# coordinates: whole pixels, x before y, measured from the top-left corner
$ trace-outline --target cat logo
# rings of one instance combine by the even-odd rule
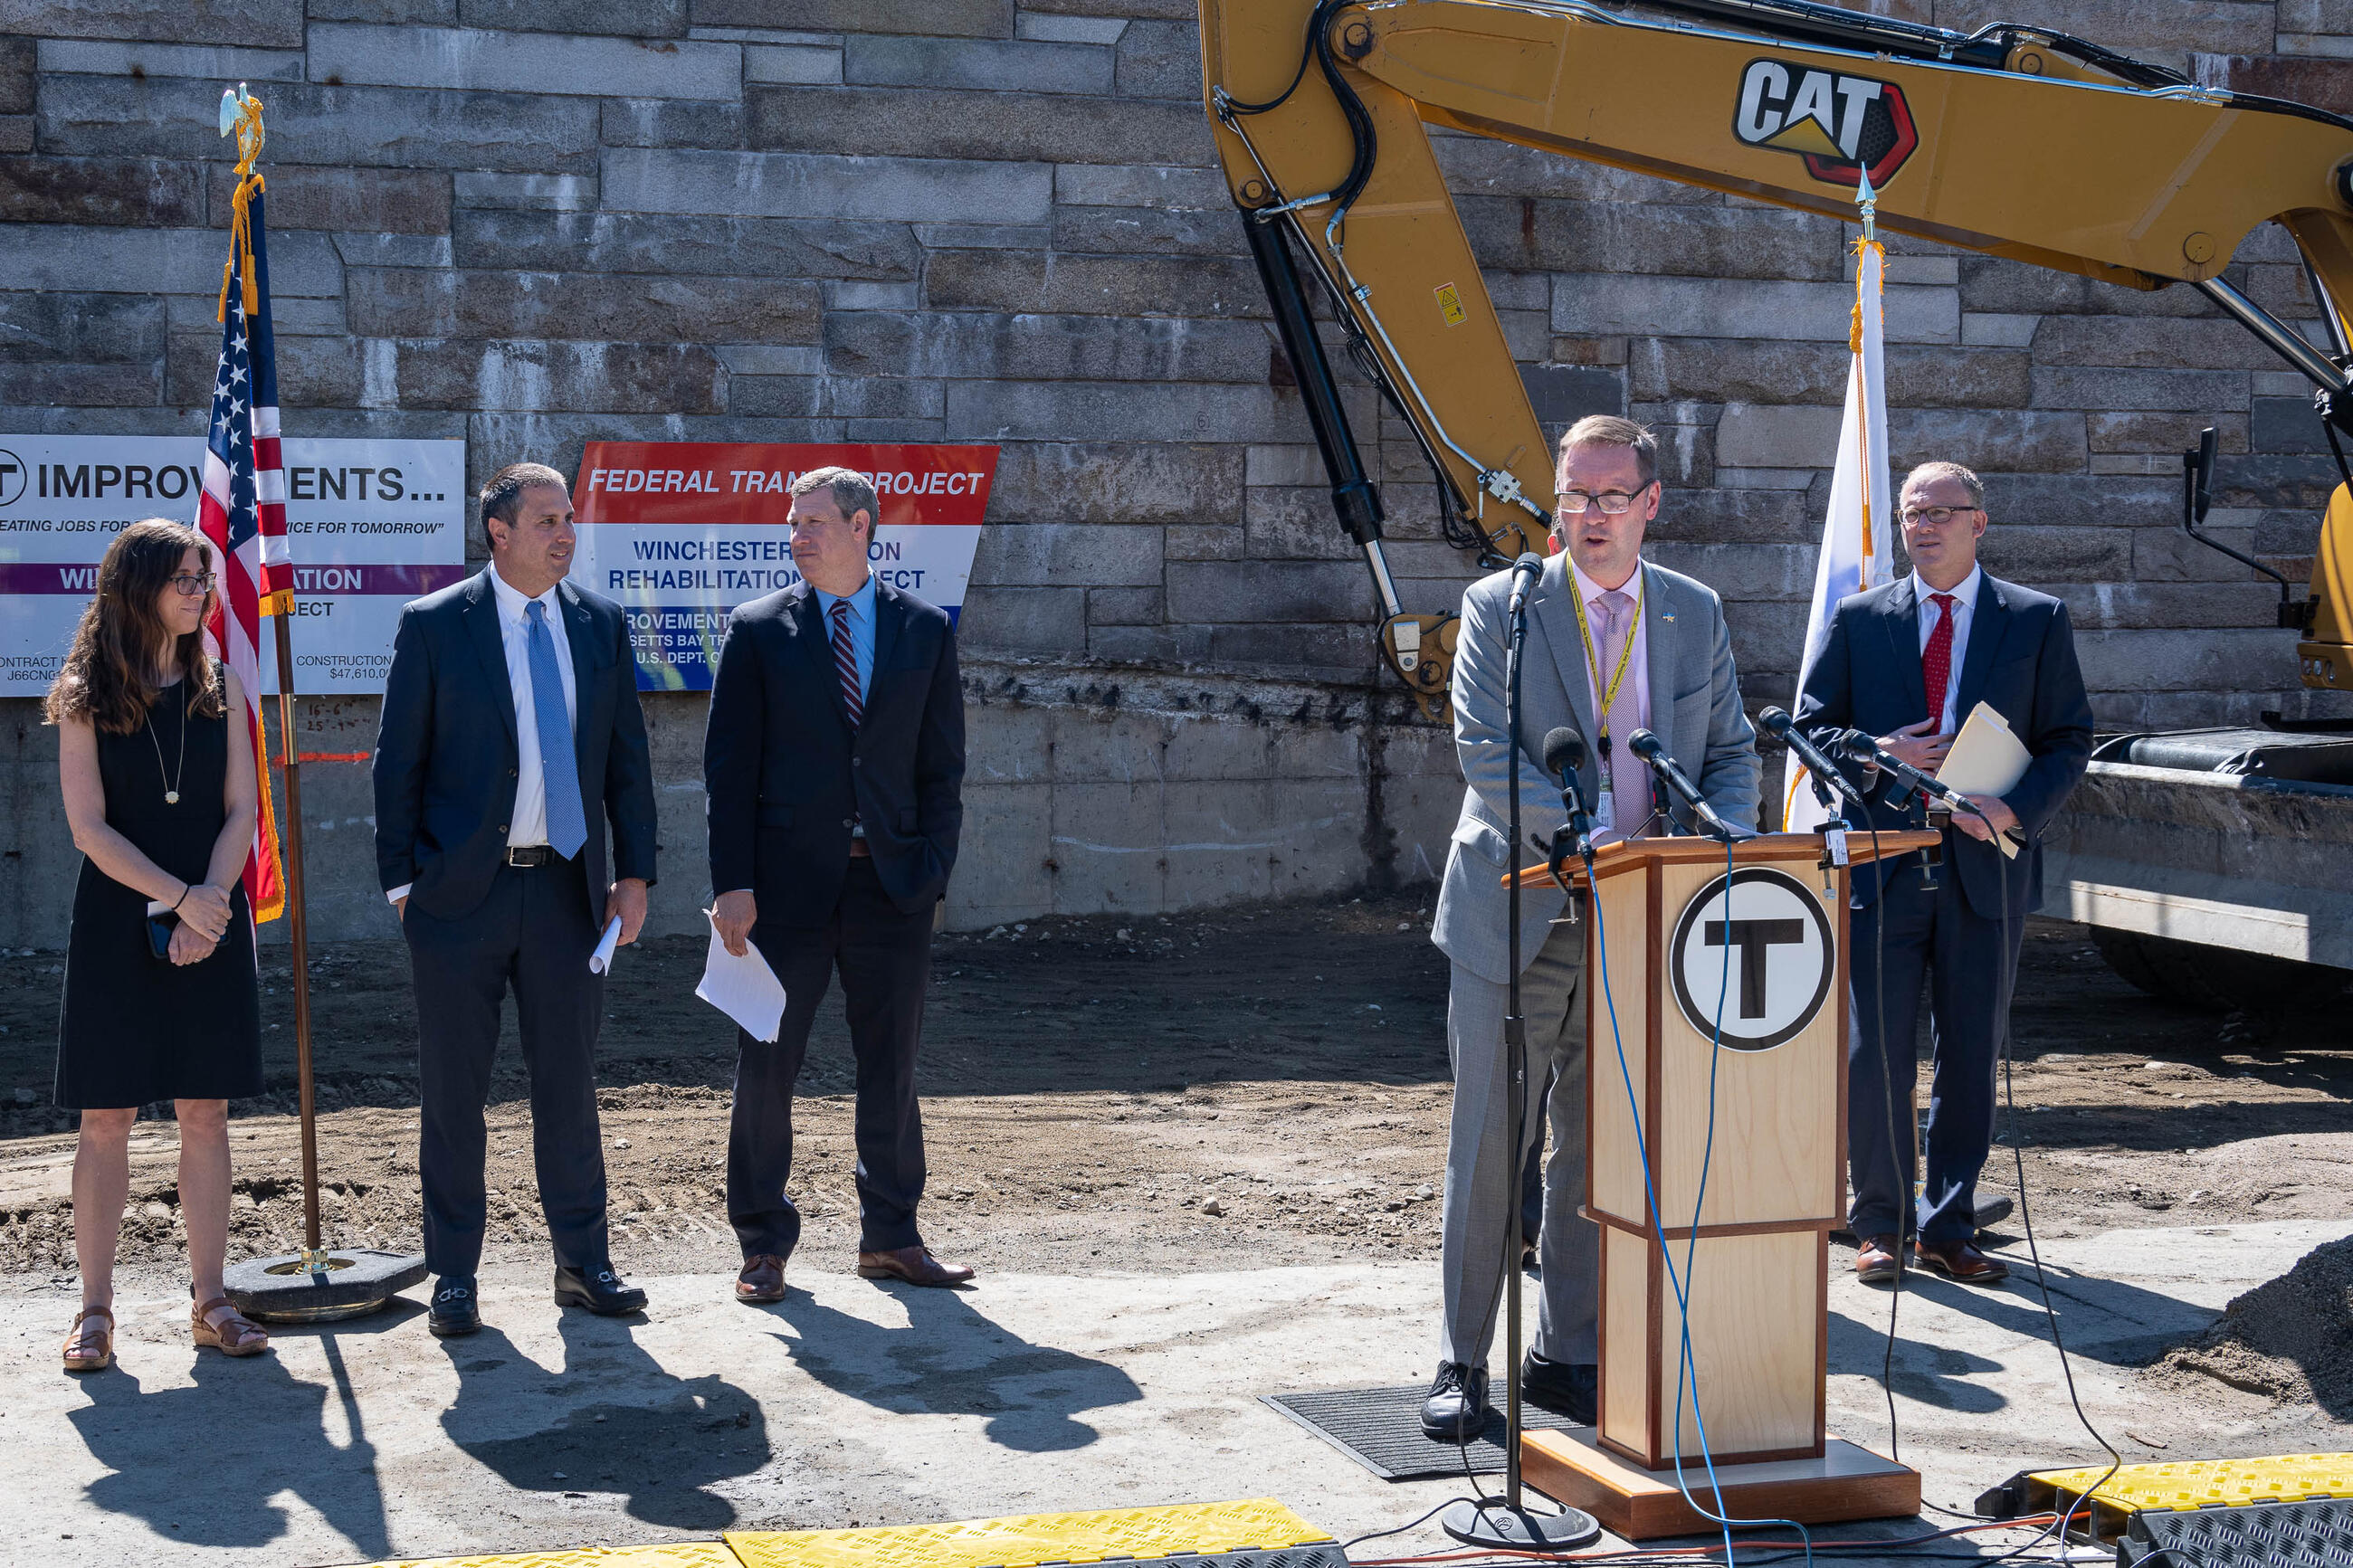
[[[1812,178],[1831,184],[1858,187],[1861,171],[1868,168],[1873,186],[1883,189],[1918,145],[1918,135],[1906,100],[1896,84],[1767,58],[1751,60],[1744,72],[1733,130],[1742,143],[1801,155]]]

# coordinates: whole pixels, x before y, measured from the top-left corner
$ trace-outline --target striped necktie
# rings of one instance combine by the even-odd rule
[[[854,730],[862,723],[863,702],[849,619],[849,606],[846,601],[837,601],[831,607],[831,649],[849,722]]]

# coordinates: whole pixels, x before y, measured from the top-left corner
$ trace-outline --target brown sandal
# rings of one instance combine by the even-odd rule
[[[104,1370],[111,1364],[114,1316],[109,1307],[85,1303],[78,1312],[71,1333],[62,1348],[62,1365],[67,1373],[80,1373]],[[102,1319],[104,1327],[92,1330],[91,1322]]]
[[[192,1332],[196,1348],[214,1348],[231,1357],[245,1357],[265,1352],[270,1348],[267,1331],[247,1320],[224,1295],[192,1308]]]

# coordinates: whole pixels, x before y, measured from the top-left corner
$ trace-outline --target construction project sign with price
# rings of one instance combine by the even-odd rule
[[[295,690],[306,694],[381,693],[386,681],[399,615],[406,603],[465,578],[465,443],[461,440],[288,438],[283,443],[289,542],[293,564]],[[39,696],[55,679],[95,586],[99,563],[116,534],[132,522],[153,517],[195,524],[206,449],[202,437],[0,435],[0,696]],[[274,637],[263,636],[259,644],[265,692],[278,692]]]
[[[789,548],[790,485],[801,474],[822,467],[844,467],[870,479],[882,508],[869,554],[877,578],[957,616],[970,574],[998,453],[994,446],[590,442],[573,490],[579,536],[572,580],[620,603],[629,616],[640,689],[709,689],[729,617],[735,606],[800,582]]]

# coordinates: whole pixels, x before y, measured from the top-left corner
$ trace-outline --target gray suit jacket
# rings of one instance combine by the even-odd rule
[[[1510,578],[1507,571],[1482,579],[1465,591],[1452,688],[1457,752],[1467,786],[1437,907],[1432,939],[1452,962],[1498,984],[1507,981],[1508,895],[1501,879],[1509,866],[1537,858],[1525,842],[1516,850],[1506,843],[1510,757],[1505,703],[1505,656]],[[1754,828],[1758,819],[1760,768],[1753,730],[1742,709],[1727,626],[1717,594],[1694,579],[1647,563],[1643,566],[1651,727],[1724,819]],[[1546,777],[1539,762],[1544,735],[1567,725],[1588,738],[1588,756],[1577,784],[1588,811],[1598,800],[1599,761],[1591,694],[1566,555],[1549,557],[1530,598],[1522,676],[1522,751],[1518,757],[1523,832],[1547,840],[1567,820],[1558,786]],[[1560,889],[1525,890],[1519,968],[1532,963],[1566,901]]]

